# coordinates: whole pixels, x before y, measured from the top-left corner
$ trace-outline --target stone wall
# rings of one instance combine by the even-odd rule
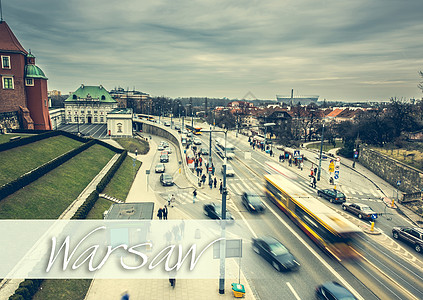
[[[364,146],[361,149],[359,161],[364,166],[383,179],[388,182],[393,186],[397,187],[397,180],[401,181],[399,188],[402,192],[411,193],[421,191],[423,187],[423,172],[400,162],[376,151]]]

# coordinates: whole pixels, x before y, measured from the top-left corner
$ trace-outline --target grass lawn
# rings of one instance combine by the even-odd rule
[[[130,152],[135,153],[136,148],[138,150],[138,154],[147,154],[149,150],[149,143],[145,141],[142,141],[138,139],[134,138],[115,138],[114,140],[119,143],[122,147]]]
[[[106,187],[103,192],[104,193],[119,199],[124,202],[128,194],[136,173],[141,165],[141,161],[135,161],[135,169],[133,166],[133,159],[128,156],[124,161],[109,183]]]
[[[10,134],[0,134],[0,143],[4,143],[9,142],[11,137],[17,136],[21,136],[21,138],[24,138],[30,136],[29,134],[21,134],[17,133],[14,133]]]
[[[2,171],[0,174],[0,186],[15,179],[29,171],[81,145],[82,143],[64,136],[55,136],[50,138],[49,138],[25,145],[8,150],[0,152],[0,164]]]
[[[341,148],[344,146],[341,140],[336,140],[336,144],[334,148],[334,146],[332,143],[324,142],[323,147],[323,151],[327,151],[336,148]],[[308,148],[315,149],[319,149],[320,151],[321,142],[317,142],[315,143],[309,144],[305,147]]]
[[[44,280],[40,289],[33,298],[34,300],[67,299],[71,300],[76,299],[84,299],[89,287],[91,283],[90,279],[76,279],[72,280]],[[132,158],[127,157],[118,170],[110,182],[106,187],[105,191],[116,197],[115,195],[122,195],[123,201],[126,197],[133,181],[133,173]],[[99,198],[87,217],[87,219],[103,219],[103,212],[109,209],[113,202],[105,199]],[[141,165],[140,161],[136,161],[136,170],[138,170]]]
[[[83,300],[87,292],[91,282],[91,279],[51,279],[47,280],[44,280],[39,291],[34,295],[33,300],[55,300],[59,299],[64,300]]]
[[[20,190],[0,201],[0,219],[57,219],[60,215],[77,197],[81,192],[116,153],[100,145],[94,145],[62,165]]]

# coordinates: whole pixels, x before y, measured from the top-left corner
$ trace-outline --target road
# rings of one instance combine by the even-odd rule
[[[423,263],[422,256],[414,252],[408,245],[392,240],[391,233],[392,226],[406,225],[407,221],[393,210],[387,210],[385,205],[380,199],[383,194],[374,184],[355,171],[341,166],[340,179],[336,187],[347,195],[349,201],[369,204],[374,210],[382,214],[376,221],[376,228],[381,231],[381,235],[371,235],[363,234],[357,242],[356,247],[363,257],[359,262],[337,262],[326,255],[282,212],[271,202],[264,197],[262,179],[265,162],[270,159],[264,152],[250,148],[245,137],[241,135],[238,139],[230,133],[227,140],[236,146],[235,159],[229,162],[234,168],[236,175],[232,178],[228,178],[227,183],[229,193],[228,208],[237,220],[234,231],[244,242],[245,251],[242,260],[242,269],[259,299],[276,299],[284,295],[284,299],[309,299],[314,297],[314,287],[326,281],[338,281],[363,299],[423,299]],[[173,159],[172,155],[167,171],[174,175],[177,186],[171,187],[161,187],[158,174],[152,174],[150,185],[161,197],[165,197],[170,191],[176,194],[178,204],[185,213],[194,219],[205,219],[201,204],[212,201],[216,202],[220,201],[220,195],[204,189],[199,191],[199,203],[192,204],[192,190],[178,171],[177,160]],[[299,271],[279,273],[269,264],[251,250],[251,237],[269,235],[275,237],[285,244],[297,258],[301,264]],[[264,214],[250,214],[241,204],[240,197],[243,191],[252,191],[262,196],[267,208]],[[310,187],[308,176],[311,163],[307,161],[303,172],[295,167],[288,167],[286,163],[284,167],[298,176],[295,183],[311,195],[317,197],[317,191]],[[354,216],[341,210],[339,206],[320,199],[324,203],[358,225],[369,226],[368,222],[360,220]],[[216,176],[221,177],[220,171],[223,161],[213,150],[213,159],[216,169]],[[329,188],[328,174],[324,171],[317,187]],[[201,136],[203,146],[208,148],[209,138],[207,132]],[[307,157],[315,157],[314,153],[302,150]],[[327,171],[329,162],[324,161],[321,169]],[[245,159],[245,152],[251,152],[251,159]],[[154,137],[153,142],[158,143],[160,139]]]

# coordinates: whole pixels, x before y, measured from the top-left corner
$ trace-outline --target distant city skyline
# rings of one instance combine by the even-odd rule
[[[423,0],[401,0],[344,1],[276,0],[265,1],[251,0],[232,3],[224,0],[208,1],[139,1],[125,0],[114,2],[73,0],[64,2],[52,0],[25,1],[21,0],[2,0],[3,17],[24,47],[36,56],[36,61],[48,78],[48,90],[59,90],[65,95],[76,90],[81,85],[102,85],[109,90],[119,87],[139,90],[155,96],[164,96],[173,98],[198,97],[241,99],[250,92],[259,99],[276,100],[276,95],[289,95],[294,88],[294,96],[319,95],[319,101],[388,101],[391,97],[422,99],[422,91],[416,86],[423,80],[418,73],[423,67],[423,23],[421,19]]]

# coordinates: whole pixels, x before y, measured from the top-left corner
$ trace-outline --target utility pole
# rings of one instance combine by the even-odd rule
[[[210,126],[209,144],[209,171],[208,169],[209,177],[209,185],[212,185],[212,169],[213,171],[212,164],[212,127]]]
[[[320,179],[321,171],[322,153],[323,148],[324,134],[324,122],[322,128],[321,143],[319,159],[319,164],[317,176],[317,181],[321,180]]]
[[[222,209],[221,216],[222,214],[221,225],[221,236],[222,240],[220,242],[220,269],[219,290],[219,294],[224,294],[225,274],[225,269],[226,247],[226,209],[226,192],[227,194],[226,185],[226,173],[227,155],[226,151],[227,139],[227,130],[225,130],[225,143],[224,148],[225,146],[223,169],[223,180],[222,203]]]

